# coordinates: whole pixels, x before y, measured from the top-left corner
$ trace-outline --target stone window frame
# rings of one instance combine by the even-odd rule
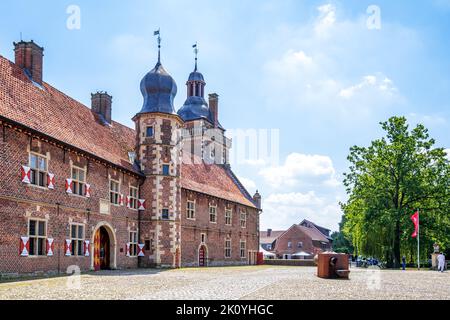
[[[83,223],[72,222],[68,225],[70,225],[69,232],[70,232],[69,237],[71,241],[72,248],[71,255],[81,257],[85,255],[84,248],[84,242],[86,238],[86,225]],[[75,237],[73,237],[72,230],[74,226],[76,231]],[[79,237],[79,228],[82,227],[82,237]],[[81,249],[81,255],[80,252],[80,247]]]
[[[86,166],[82,167],[77,166],[73,164],[71,164],[70,171],[71,171],[71,175],[70,176],[72,180],[72,195],[84,197],[86,197],[86,193],[87,175],[87,168]],[[84,176],[84,180],[80,180],[79,177],[79,171],[82,171]],[[78,171],[76,180],[74,177],[74,170]],[[78,193],[81,187],[82,192],[81,193],[83,194]],[[76,185],[78,186],[78,190],[77,191],[75,187]]]
[[[129,199],[129,209],[136,210],[137,212],[138,208],[139,191],[139,187],[134,186],[130,184],[129,185],[128,191]],[[135,190],[136,193],[135,196],[136,197],[132,196],[132,190]],[[134,206],[132,205],[134,202]]]
[[[232,239],[230,237],[226,237],[225,239],[224,252],[224,256],[226,259],[230,259],[232,256]],[[229,244],[229,246],[226,245]]]
[[[120,206],[119,200],[121,187],[121,183],[120,179],[118,180],[114,180],[116,179],[109,178],[109,184],[110,204],[114,205],[115,206]],[[113,190],[112,189],[112,183],[118,184],[117,185],[117,191]],[[112,195],[113,197],[113,193],[115,197],[115,201],[113,203]]]
[[[138,242],[139,244],[138,237],[138,230],[129,230],[129,247],[130,257],[137,257],[138,253]]]
[[[217,224],[217,205],[211,205],[210,203],[208,212],[209,214],[209,223],[212,223]],[[214,221],[211,221],[211,217],[214,216]],[[211,209],[214,209],[214,215],[211,211]]]
[[[232,208],[225,208],[225,225],[230,226],[232,226],[233,222],[232,219],[233,215],[233,211]],[[227,213],[229,212],[229,214],[230,212],[229,217],[227,217]],[[230,223],[227,223],[228,219]]]
[[[196,220],[195,216],[196,206],[196,201],[194,200],[187,200],[186,205],[186,218],[190,220]],[[191,208],[189,208],[189,204],[193,204],[193,207]],[[192,213],[192,216],[190,216],[190,213]]]
[[[27,230],[27,234],[29,239],[30,248],[29,253],[29,257],[47,257],[46,246],[47,237],[48,231],[48,220],[46,219],[41,218],[29,217],[28,220]],[[30,231],[31,221],[33,221],[37,222],[35,228],[35,234],[31,236]],[[44,235],[39,235],[39,224],[40,222],[44,222]],[[43,243],[41,244],[42,248],[42,254],[36,254],[38,252],[38,241],[41,240],[42,238]],[[32,254],[31,249],[31,242],[34,241],[33,245],[34,247],[34,254]]]
[[[206,233],[201,233],[200,236],[201,244],[206,244],[207,238],[207,237]]]
[[[240,227],[242,228],[246,228],[247,226],[247,214],[246,210],[241,208],[240,211],[240,217],[239,215],[240,221]]]
[[[47,189],[47,182],[48,170],[49,162],[50,158],[48,154],[42,154],[37,152],[31,151],[29,151],[29,161],[28,163],[30,168],[31,174],[30,185],[35,187]],[[42,182],[44,184],[40,185],[39,183],[33,183],[33,176],[35,179],[40,176],[40,173],[43,173]],[[45,161],[45,166],[46,166],[45,170],[43,170],[39,169],[39,158],[43,158]],[[31,160],[32,156],[38,157],[37,158],[37,167],[33,167],[32,165],[32,161]]]
[[[246,240],[240,240],[240,257],[241,259],[245,259],[246,257]],[[244,243],[244,247],[243,245]]]

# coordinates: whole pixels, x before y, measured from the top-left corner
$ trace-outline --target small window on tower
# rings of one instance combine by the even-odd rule
[[[162,209],[162,219],[168,220],[169,218],[169,210],[167,209]]]
[[[154,133],[154,128],[152,127],[147,127],[146,130],[146,137],[153,137]]]
[[[168,176],[169,174],[169,165],[163,165],[163,175]]]

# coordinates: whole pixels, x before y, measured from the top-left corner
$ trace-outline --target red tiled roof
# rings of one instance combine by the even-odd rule
[[[24,73],[22,69],[4,57],[0,56],[0,115],[6,118],[67,144],[103,159],[116,165],[138,173],[129,161],[128,152],[135,149],[135,130],[113,121],[109,127],[99,123],[96,115],[88,107],[73,99],[46,83],[42,84],[43,89],[36,86]],[[223,166],[203,164],[183,164],[181,171],[181,184],[183,188],[207,194],[251,207],[256,207],[244,194],[233,180],[230,173]]]
[[[282,231],[272,231],[270,236],[267,236],[267,231],[260,231],[260,243],[272,243],[281,235],[286,231],[284,230]]]
[[[105,126],[96,121],[95,116],[88,107],[73,99],[46,83],[42,84],[43,89],[37,88],[25,74],[21,68],[0,55],[0,115],[53,138],[101,158],[118,166],[133,170],[128,158],[128,151],[134,151],[135,134],[134,130],[116,122],[112,121],[111,126]]]
[[[327,242],[328,244],[329,241],[320,231],[314,228],[309,228],[295,224],[288,229],[295,228],[303,232],[308,236],[314,241],[320,241]],[[287,230],[283,231],[272,231],[270,237],[267,237],[267,231],[260,231],[260,243],[271,243],[277,239],[287,231]]]
[[[237,185],[233,180],[225,167],[214,164],[207,164],[196,157],[196,161],[189,161],[189,155],[184,155],[181,170],[181,184],[183,188],[215,196],[216,197],[246,205],[254,208],[255,206],[241,191]]]

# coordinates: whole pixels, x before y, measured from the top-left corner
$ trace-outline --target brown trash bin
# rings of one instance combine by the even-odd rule
[[[319,253],[317,260],[317,276],[321,278],[331,279],[334,278],[349,279],[349,272],[350,274],[349,265],[349,254],[329,253]]]

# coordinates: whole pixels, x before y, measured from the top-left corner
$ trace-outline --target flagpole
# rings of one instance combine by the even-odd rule
[[[418,225],[417,230],[418,228],[417,243],[417,251],[418,265],[418,269],[420,272],[420,209],[418,209]]]

